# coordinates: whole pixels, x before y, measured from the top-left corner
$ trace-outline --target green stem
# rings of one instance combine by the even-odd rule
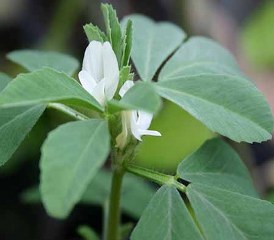
[[[55,109],[62,112],[75,119],[80,120],[85,120],[89,119],[88,117],[77,111],[65,105],[58,103],[49,103],[48,105],[48,109],[49,108]]]
[[[119,240],[120,214],[120,202],[121,188],[124,171],[120,166],[116,165],[113,174],[112,178],[112,182],[108,211],[108,216],[106,234],[106,240]]]
[[[161,185],[165,185],[165,184],[174,186],[175,187],[180,191],[185,193],[186,191],[186,186],[176,180],[176,177],[151,170],[152,169],[149,169],[129,164],[131,165],[127,165],[126,168],[127,171],[139,176],[144,177],[148,179]]]

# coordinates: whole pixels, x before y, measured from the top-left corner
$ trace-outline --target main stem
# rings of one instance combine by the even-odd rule
[[[113,174],[112,179],[111,194],[110,192],[109,206],[108,211],[109,209],[108,216],[106,234],[106,240],[119,240],[119,236],[120,218],[120,202],[121,188],[124,171],[121,166],[117,165],[116,164]]]

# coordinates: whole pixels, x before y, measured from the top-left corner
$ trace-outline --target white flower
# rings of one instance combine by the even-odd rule
[[[143,111],[135,110],[132,111],[123,111],[122,114],[122,133],[116,138],[117,146],[117,147],[122,148],[125,146],[129,133],[128,134],[129,130],[133,136],[140,141],[142,141],[141,137],[144,135],[158,136],[162,136],[161,135],[158,131],[148,130],[149,127],[151,123],[153,116],[154,115]],[[119,92],[119,96],[123,97],[128,90],[135,84],[133,83],[135,82],[127,80],[121,88]]]
[[[79,73],[79,79],[84,89],[87,91],[103,106],[105,105],[107,100],[111,100],[115,93],[118,85],[119,79],[119,69],[117,60],[114,52],[109,42],[102,43],[98,41],[91,41],[86,50],[84,56],[82,69]]]

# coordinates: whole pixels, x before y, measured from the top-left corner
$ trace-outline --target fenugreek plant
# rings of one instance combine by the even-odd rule
[[[40,165],[40,196],[47,213],[55,218],[66,218],[78,202],[93,202],[103,204],[105,218],[102,235],[104,240],[118,240],[127,239],[130,232],[130,239],[135,240],[272,240],[274,236],[274,205],[259,198],[246,168],[234,150],[219,138],[208,140],[195,152],[190,155],[179,164],[175,175],[169,175],[134,164],[134,158],[143,135],[150,135],[160,138],[162,134],[156,130],[149,130],[153,116],[160,110],[162,98],[178,105],[200,121],[211,130],[236,142],[261,142],[271,138],[273,119],[269,108],[263,96],[239,69],[233,57],[224,49],[213,41],[202,37],[192,37],[186,40],[186,35],[181,29],[171,23],[163,22],[157,23],[141,15],[128,16],[119,23],[116,13],[110,5],[102,4],[102,10],[106,27],[105,32],[92,24],[85,25],[84,29],[89,42],[84,55],[82,67],[77,79],[73,78],[78,67],[77,60],[59,53],[24,50],[11,52],[7,58],[24,67],[29,73],[20,74],[12,80],[2,73],[0,84],[0,163],[4,164],[11,156],[47,107],[61,111],[75,120],[67,123],[50,132],[42,147]],[[128,172],[158,183],[160,187],[147,205],[134,229],[130,231],[129,225],[121,226],[121,210],[138,217],[142,211],[140,195],[147,191],[151,194],[143,182],[132,177]],[[82,227],[79,232],[88,239],[100,239],[87,227]],[[101,169],[106,162],[111,166],[111,170]],[[122,191],[122,181],[127,194]]]

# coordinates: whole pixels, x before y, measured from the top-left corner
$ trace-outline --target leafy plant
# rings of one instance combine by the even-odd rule
[[[84,29],[90,42],[85,54],[82,71],[78,74],[81,85],[73,77],[78,64],[75,59],[60,54],[31,51],[17,51],[9,54],[8,58],[24,67],[30,73],[20,74],[11,82],[6,74],[1,76],[0,110],[1,114],[0,127],[0,163],[4,164],[20,144],[46,108],[54,108],[72,117],[75,121],[64,124],[51,132],[43,144],[40,165],[41,174],[39,192],[34,189],[23,194],[26,201],[36,201],[41,199],[48,214],[57,218],[64,218],[68,216],[75,205],[80,201],[104,205],[105,211],[104,239],[109,240],[125,239],[131,230],[131,225],[120,226],[120,208],[130,214],[140,219],[130,236],[130,240],[191,239],[229,240],[234,239],[272,239],[274,232],[274,207],[271,203],[259,199],[246,168],[232,148],[217,137],[207,141],[195,152],[184,159],[179,165],[174,176],[136,165],[134,160],[142,135],[150,135],[160,137],[161,133],[154,130],[148,130],[153,116],[161,107],[162,98],[175,103],[213,131],[238,142],[260,142],[270,139],[273,125],[273,119],[269,108],[263,96],[241,72],[232,56],[214,41],[201,37],[193,37],[185,41],[187,35],[178,27],[166,22],[157,23],[141,15],[132,15],[124,19],[120,25],[114,9],[109,4],[103,4],[102,9],[106,27],[106,32],[91,24],[85,25]],[[142,181],[126,174],[131,173],[158,183],[162,187],[155,193]],[[81,226],[78,230],[79,234],[87,239],[98,239],[94,231],[87,226]],[[111,173],[101,169],[107,160],[111,163]],[[153,194],[155,194],[142,214],[144,206]],[[132,71],[130,56],[137,72]],[[132,81],[140,76],[140,81]]]

